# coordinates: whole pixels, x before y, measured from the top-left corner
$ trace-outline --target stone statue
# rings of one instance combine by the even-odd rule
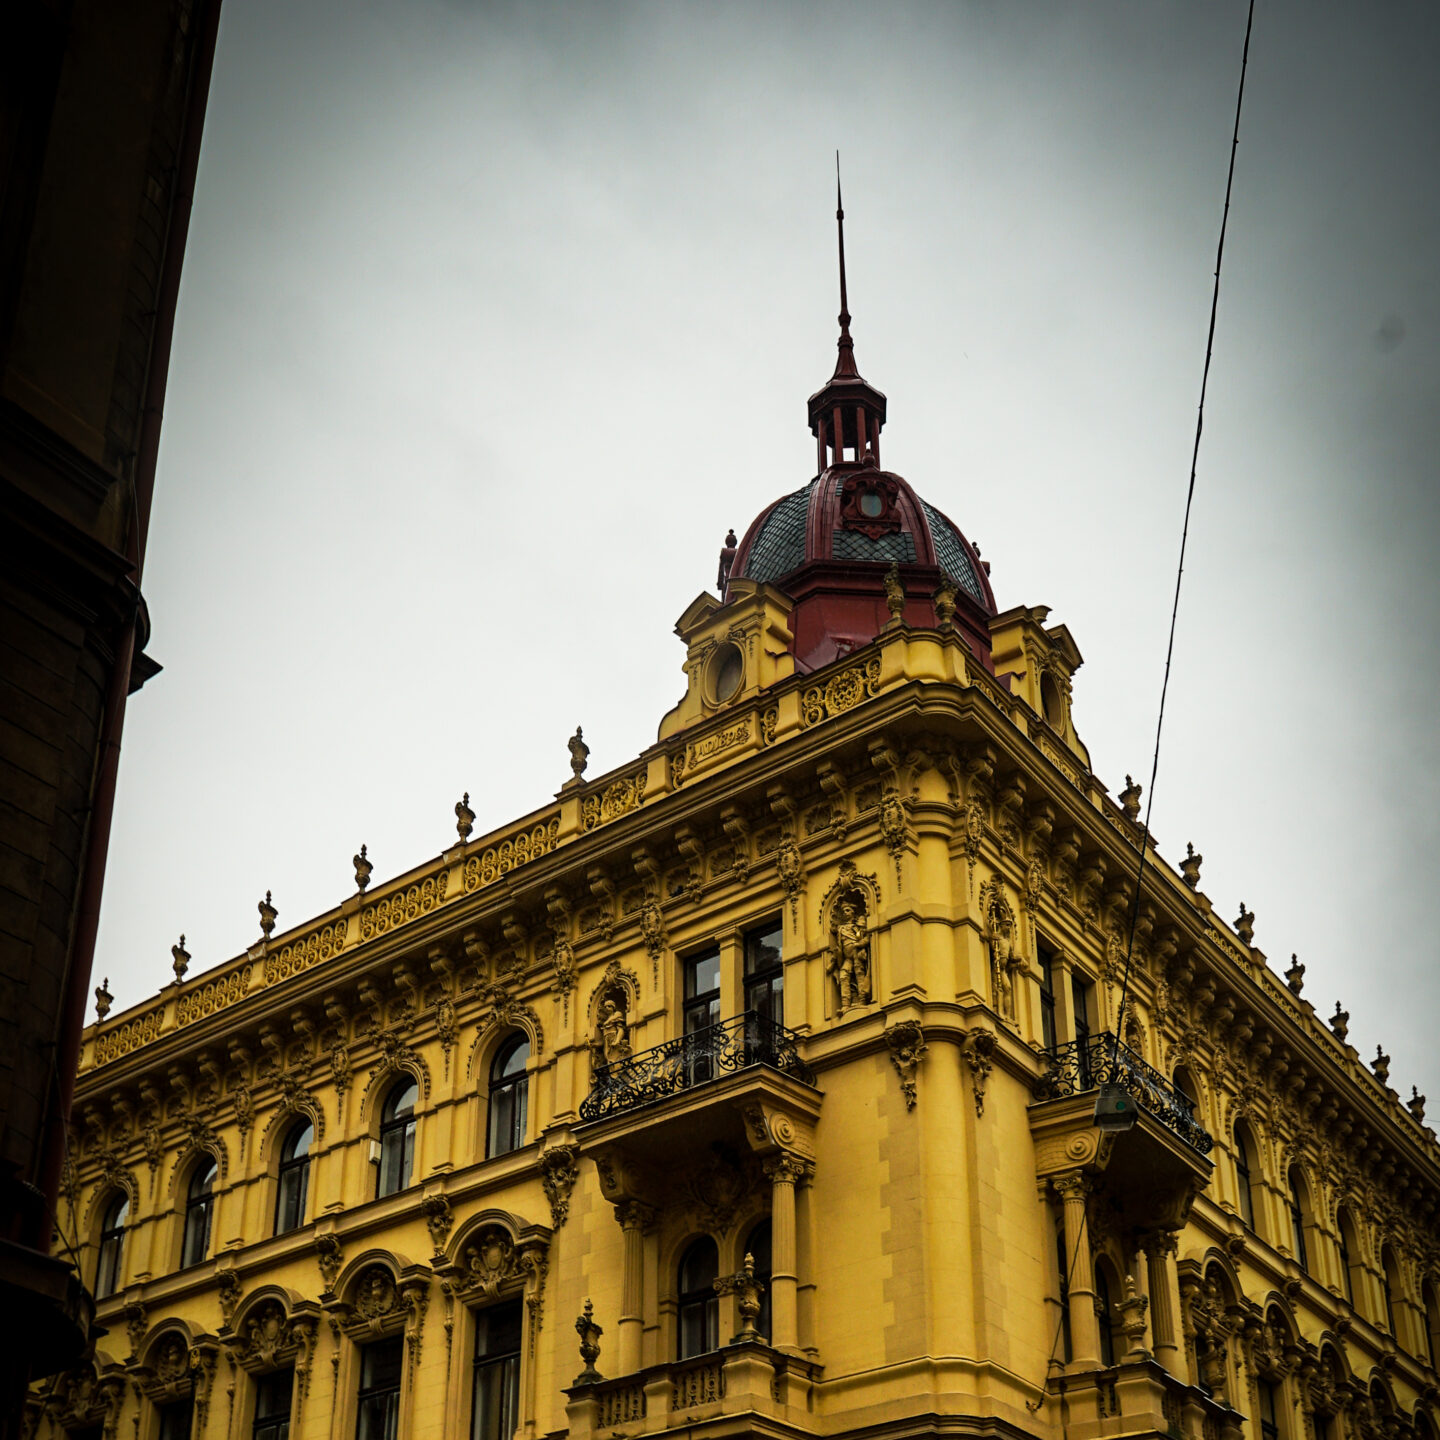
[[[723,596],[737,553],[737,536],[732,528],[728,530],[724,545],[720,553],[717,580],[717,588]]]
[[[871,954],[869,932],[853,901],[843,900],[839,907],[839,917],[833,927],[828,969],[837,984],[839,999],[838,1014],[843,1015],[850,1008],[869,1003],[871,996]]]
[[[632,1052],[625,1016],[614,998],[607,998],[601,1004],[598,1021],[602,1055],[605,1063],[612,1064],[628,1059]]]
[[[570,754],[570,763],[574,778],[578,780],[582,778],[588,760],[589,748],[583,739],[583,729],[577,725],[577,730],[567,743]]]
[[[902,624],[905,601],[905,592],[901,581],[898,562],[893,562],[884,576],[884,583],[887,607],[890,612],[892,624]]]

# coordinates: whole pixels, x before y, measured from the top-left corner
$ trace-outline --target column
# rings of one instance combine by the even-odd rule
[[[641,1368],[643,1328],[643,1263],[644,1233],[653,1220],[653,1211],[641,1202],[627,1199],[615,1207],[616,1216],[623,1229],[623,1279],[618,1341],[618,1374],[632,1375]]]
[[[1173,1295],[1178,1287],[1175,1266],[1179,1238],[1174,1231],[1151,1231],[1143,1237],[1151,1331],[1151,1347],[1157,1363],[1181,1380],[1186,1378],[1182,1370]]]
[[[766,1162],[765,1172],[772,1185],[771,1214],[772,1242],[771,1305],[772,1333],[769,1340],[774,1348],[798,1354],[797,1284],[797,1243],[795,1187],[806,1171],[806,1162],[798,1156],[782,1152]]]
[[[1087,1231],[1087,1200],[1090,1190],[1089,1176],[1077,1171],[1057,1178],[1052,1182],[1063,1203],[1065,1245],[1064,1266],[1069,1277],[1068,1298],[1072,1352],[1071,1372],[1082,1372],[1100,1368],[1098,1319],[1096,1314],[1093,1268]]]

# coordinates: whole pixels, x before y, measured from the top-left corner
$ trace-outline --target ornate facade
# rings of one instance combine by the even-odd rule
[[[1225,924],[1199,886],[1200,856],[1173,867],[1154,851],[1139,902],[1124,1037],[1114,1035],[1143,830],[1135,784],[1113,796],[1092,770],[1070,706],[1079,648],[1042,606],[997,610],[984,564],[954,524],[878,461],[886,398],[859,377],[844,313],[836,375],[809,403],[820,473],[725,545],[718,586],[680,616],[688,690],[648,751],[606,776],[587,778],[583,736],[555,802],[478,839],[467,795],[453,848],[372,892],[368,859],[356,856],[357,891],[330,912],[283,933],[267,896],[257,943],[220,968],[174,985],[86,1032],[64,1201],[105,1331],[89,1361],[31,1399],[38,1435],[168,1437],[593,1437],[979,1434],[1244,1440],[1438,1440],[1440,1154],[1417,1097],[1407,1106],[1302,996],[1303,976],[1277,977],[1253,943],[1253,915]],[[1096,1087],[1110,1077],[1138,1103],[1133,1129],[1095,1127]]]

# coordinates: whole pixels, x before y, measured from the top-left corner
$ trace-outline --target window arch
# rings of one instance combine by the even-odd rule
[[[98,1300],[108,1297],[120,1289],[123,1282],[123,1254],[125,1233],[130,1211],[129,1195],[121,1194],[112,1198],[106,1207],[101,1225],[94,1297]]]
[[[754,1225],[747,1236],[741,1258],[748,1254],[752,1259],[755,1277],[762,1285],[760,1296],[760,1311],[755,1321],[755,1328],[768,1340],[772,1334],[772,1313],[771,1295],[773,1262],[772,1255],[772,1221],[767,1217]]]
[[[1241,1217],[1246,1226],[1257,1233],[1254,1196],[1255,1182],[1253,1171],[1254,1144],[1247,1125],[1240,1121],[1234,1128],[1234,1161],[1237,1185],[1237,1200]]]
[[[1424,1324],[1428,1358],[1432,1367],[1440,1367],[1440,1298],[1435,1281],[1428,1278],[1422,1285],[1422,1303],[1424,1314]]]
[[[1298,1165],[1291,1165],[1288,1174],[1288,1204],[1291,1228],[1291,1239],[1294,1256],[1302,1271],[1308,1271],[1306,1232],[1311,1222],[1308,1192],[1302,1171]]]
[[[376,1194],[381,1198],[396,1193],[410,1186],[414,1161],[416,1130],[415,1110],[418,1097],[418,1089],[415,1079],[407,1076],[391,1088],[382,1107],[379,1142],[379,1169]]]
[[[1337,1239],[1342,1283],[1346,1298],[1352,1306],[1356,1306],[1356,1273],[1359,1263],[1359,1249],[1357,1235],[1352,1218],[1348,1210],[1342,1206],[1337,1213]]]
[[[192,1172],[187,1188],[181,1262],[182,1269],[197,1264],[206,1259],[209,1253],[214,1201],[214,1183],[217,1173],[216,1160],[208,1154],[202,1157]]]
[[[305,1221],[311,1146],[314,1138],[314,1127],[307,1118],[291,1126],[282,1146],[279,1165],[274,1231],[278,1235],[299,1228]]]
[[[718,1250],[714,1240],[706,1235],[693,1242],[682,1255],[678,1269],[678,1358],[683,1360],[718,1349],[718,1298],[714,1284],[718,1276]]]
[[[530,1043],[527,1036],[518,1033],[500,1047],[490,1068],[487,1142],[486,1155],[490,1158],[506,1154],[523,1147],[526,1137],[528,1101],[528,1076],[526,1067],[530,1056]]]
[[[1393,1249],[1387,1243],[1382,1249],[1381,1261],[1382,1279],[1387,1327],[1391,1336],[1398,1342],[1400,1338],[1397,1327],[1397,1300],[1404,1294],[1399,1269]]]

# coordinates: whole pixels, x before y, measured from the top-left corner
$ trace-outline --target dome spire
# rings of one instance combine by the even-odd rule
[[[851,464],[879,463],[879,435],[885,421],[886,397],[862,378],[856,365],[850,326],[844,240],[844,214],[838,149],[836,153],[836,212],[840,291],[838,354],[834,372],[822,390],[809,398],[809,425],[817,440],[817,467],[822,472],[829,466],[847,463],[847,450]]]
[[[850,316],[848,305],[844,241],[844,214],[841,187],[840,156],[837,148],[836,156],[837,208],[836,212],[839,264],[840,299],[838,354],[836,367],[832,379],[849,378],[858,378],[858,371],[855,364],[853,339],[850,333]]]

